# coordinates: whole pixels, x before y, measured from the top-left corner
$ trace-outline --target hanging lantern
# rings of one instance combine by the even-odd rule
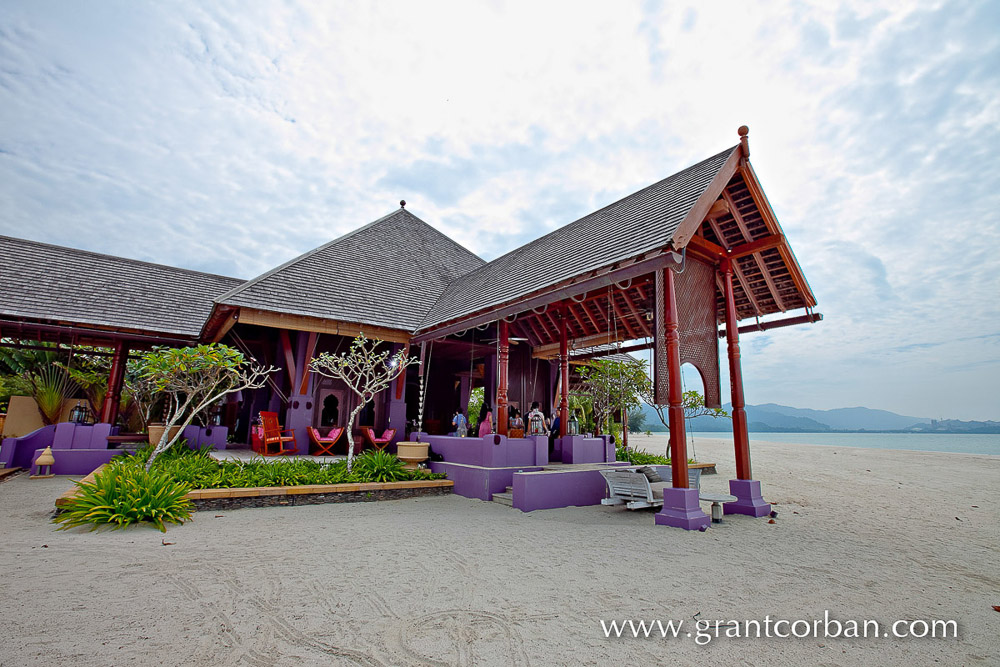
[[[544,418],[541,414],[536,412],[530,416],[529,422],[531,435],[545,435]]]
[[[579,421],[575,412],[570,418],[567,425],[567,435],[579,435]]]
[[[69,421],[81,424],[87,422],[89,410],[79,401],[71,411],[69,417]]]

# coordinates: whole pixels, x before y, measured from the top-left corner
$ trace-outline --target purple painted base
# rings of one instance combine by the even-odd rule
[[[738,498],[735,502],[724,503],[724,514],[741,514],[756,517],[761,517],[769,515],[771,511],[771,506],[763,500],[761,493],[760,482],[755,480],[730,480],[730,493]]]
[[[699,502],[699,493],[697,489],[679,488],[664,488],[664,506],[654,517],[655,524],[683,528],[687,530],[701,530],[708,527],[711,522],[711,518],[701,510]]]

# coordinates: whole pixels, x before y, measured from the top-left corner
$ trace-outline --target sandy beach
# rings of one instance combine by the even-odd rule
[[[0,485],[0,601],[0,665],[559,665],[684,664],[715,665],[1000,664],[1000,560],[999,457],[765,443],[753,443],[754,473],[779,514],[775,522],[734,515],[704,534],[654,526],[652,512],[593,506],[524,513],[499,505],[455,496],[385,502],[200,512],[192,522],[162,534],[151,527],[109,532],[57,531],[49,521],[55,498],[69,486],[67,478],[32,481],[22,474]],[[699,620],[823,619],[825,610],[836,620],[878,620],[886,630],[895,620],[956,620],[959,638],[737,638],[722,636],[702,645],[684,634]],[[678,638],[606,638],[600,621],[685,621]],[[723,492],[734,473],[732,446],[720,440],[699,439],[698,458],[717,462],[719,475],[704,478],[702,487]],[[654,451],[666,447],[664,436],[632,438],[632,443]]]

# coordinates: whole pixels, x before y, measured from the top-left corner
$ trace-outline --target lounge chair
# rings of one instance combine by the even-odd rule
[[[309,427],[307,429],[311,440],[317,449],[311,453],[315,456],[333,454],[333,448],[341,438],[345,430],[343,427],[333,427],[326,436],[322,436],[317,428]]]
[[[374,430],[368,427],[362,428],[362,433],[366,443],[370,445],[374,448],[380,451],[385,449],[385,448],[392,440],[395,437],[396,431],[395,429],[387,429],[383,432],[381,437],[376,438]]]
[[[663,505],[663,490],[672,486],[670,468],[663,466],[659,466],[660,475],[664,481],[650,482],[646,474],[634,469],[609,469],[600,471],[607,483],[609,497],[601,501],[603,505],[618,505],[625,504],[628,509],[636,509],[652,507],[659,507]],[[689,488],[700,490],[701,469],[688,469]]]
[[[263,432],[261,439],[261,448],[260,455],[265,456],[273,456],[290,454],[298,451],[296,439],[293,430],[282,430],[278,420],[277,412],[260,411],[261,425]],[[271,451],[272,446],[276,447],[278,451]],[[291,443],[293,447],[286,447],[286,443]]]

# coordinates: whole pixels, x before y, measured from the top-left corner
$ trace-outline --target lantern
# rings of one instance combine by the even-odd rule
[[[33,479],[50,478],[54,476],[51,469],[55,462],[51,447],[46,447],[35,461],[39,474],[30,476]]]
[[[69,417],[69,421],[82,424],[87,421],[89,412],[86,406],[85,406],[79,401],[71,411]]]
[[[567,426],[567,435],[579,435],[579,421],[575,413],[570,417]]]
[[[545,435],[544,418],[540,413],[534,412],[529,419],[529,427],[531,435]]]

